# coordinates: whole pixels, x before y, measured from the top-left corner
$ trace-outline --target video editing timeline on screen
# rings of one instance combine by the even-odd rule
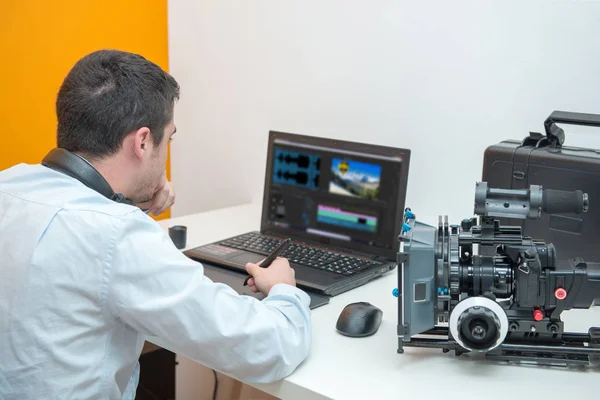
[[[322,223],[350,228],[370,232],[377,232],[377,218],[369,215],[363,215],[345,211],[338,207],[334,207],[319,205],[317,215],[317,221]]]
[[[270,210],[271,219],[275,225],[331,236],[339,239],[379,246],[388,246],[379,237],[386,237],[393,228],[383,223],[388,202],[392,200],[389,194],[381,196],[381,180],[383,171],[386,167],[386,160],[374,160],[367,155],[363,157],[354,154],[350,156],[335,150],[295,148],[289,146],[275,147],[272,166]],[[394,180],[394,170],[390,175]]]

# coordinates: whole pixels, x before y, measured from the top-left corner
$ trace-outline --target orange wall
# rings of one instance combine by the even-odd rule
[[[76,61],[89,52],[103,48],[112,48],[138,53],[168,70],[167,0],[112,0],[92,1],[70,0],[0,0],[0,139],[0,171],[18,163],[39,163],[42,157],[56,145],[56,134],[55,97],[62,80]],[[170,215],[168,210],[156,219],[162,219]],[[169,166],[167,172],[170,177]]]

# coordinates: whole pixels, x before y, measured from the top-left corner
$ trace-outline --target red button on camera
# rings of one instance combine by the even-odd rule
[[[558,300],[562,300],[566,298],[567,296],[567,291],[563,288],[557,288],[555,291],[555,296]]]
[[[537,309],[533,311],[533,317],[535,321],[541,321],[543,318],[543,312],[541,310]]]

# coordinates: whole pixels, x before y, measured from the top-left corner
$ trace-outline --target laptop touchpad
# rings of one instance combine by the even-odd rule
[[[231,262],[239,265],[244,266],[248,263],[258,263],[264,259],[266,258],[266,256],[248,253],[243,253],[227,259]]]

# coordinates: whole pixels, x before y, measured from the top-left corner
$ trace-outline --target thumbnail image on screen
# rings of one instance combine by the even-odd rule
[[[381,166],[372,164],[355,161],[334,158],[332,161],[332,177],[329,187],[329,192],[332,193],[368,199],[373,199],[377,198],[379,191],[381,171]]]
[[[339,207],[320,205],[319,204],[317,214],[317,221],[326,224],[338,226],[368,232],[377,232],[377,218],[374,216],[360,214],[343,210]]]

